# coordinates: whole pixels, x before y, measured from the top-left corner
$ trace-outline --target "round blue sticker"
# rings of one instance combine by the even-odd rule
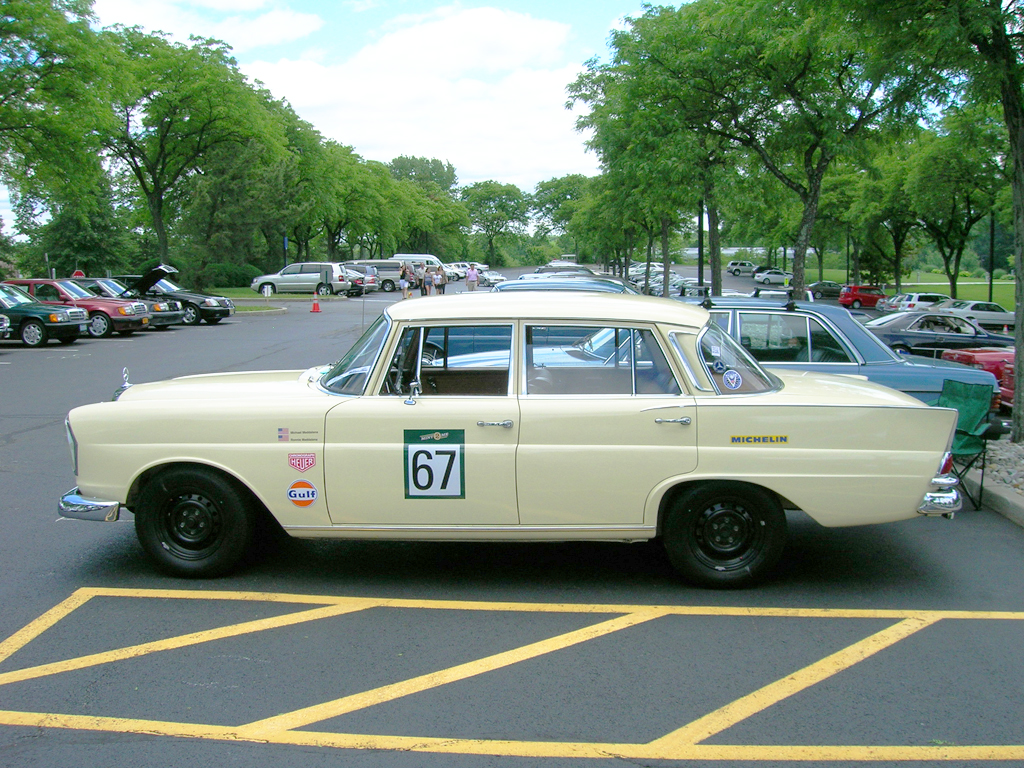
[[[726,371],[726,366],[724,362],[720,360],[718,360],[713,363],[713,371],[716,373],[721,374]]]
[[[726,372],[723,378],[723,382],[726,387],[731,390],[735,390],[742,386],[742,378],[740,373],[734,370],[731,370]]]

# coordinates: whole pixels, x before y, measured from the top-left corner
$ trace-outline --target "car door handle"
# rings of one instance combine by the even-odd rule
[[[477,426],[485,427],[494,426],[509,429],[513,427],[513,420],[503,420],[505,421],[495,422],[478,421]]]
[[[675,419],[669,419],[655,418],[655,424],[671,423],[675,423],[683,425],[691,425],[691,417],[682,417]]]

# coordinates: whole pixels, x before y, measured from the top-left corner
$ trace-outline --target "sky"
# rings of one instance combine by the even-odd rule
[[[432,157],[454,164],[461,185],[491,179],[532,191],[538,182],[571,173],[595,174],[598,168],[596,157],[584,149],[585,137],[574,129],[576,116],[565,108],[566,89],[591,57],[608,58],[607,35],[627,16],[641,13],[641,0],[504,0],[444,3],[426,0],[133,0],[93,0],[100,27],[119,24],[166,32],[185,43],[190,35],[219,38],[230,46],[242,72],[291,104],[294,110],[327,138],[349,145],[365,159],[386,162],[400,155]]]

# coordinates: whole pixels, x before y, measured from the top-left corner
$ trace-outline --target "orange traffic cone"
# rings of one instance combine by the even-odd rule
[[[313,303],[310,312],[315,313],[320,313],[321,311],[319,304],[318,297],[314,295]]]
[[[1004,324],[1004,326],[1002,330],[1002,332],[1004,335],[1008,335],[1009,331],[1008,330],[1008,326]]]

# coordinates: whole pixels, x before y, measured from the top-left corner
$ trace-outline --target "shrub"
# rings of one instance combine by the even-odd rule
[[[258,268],[250,264],[217,263],[208,265],[204,270],[202,276],[202,282],[206,285],[224,288],[249,287],[252,280],[262,274]]]

